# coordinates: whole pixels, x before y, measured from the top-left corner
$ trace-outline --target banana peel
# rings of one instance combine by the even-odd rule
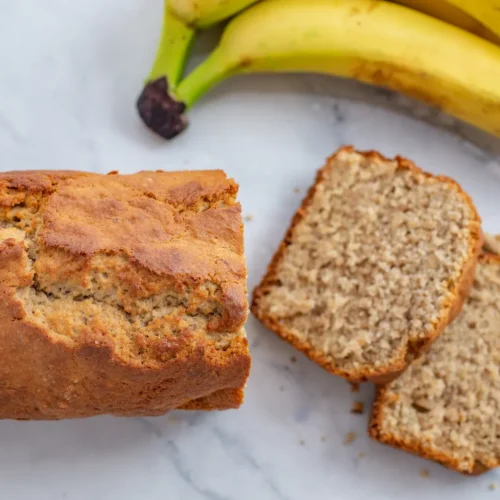
[[[199,29],[206,29],[221,21],[227,19],[260,0],[168,0],[168,4],[171,11],[174,15],[186,25]]]
[[[487,40],[500,45],[500,34],[496,34],[475,18],[451,3],[452,0],[390,0],[396,3],[406,6],[467,31]],[[487,2],[488,0],[472,0]]]
[[[477,20],[486,27],[498,37],[500,37],[500,0],[446,0],[452,5],[466,13]]]

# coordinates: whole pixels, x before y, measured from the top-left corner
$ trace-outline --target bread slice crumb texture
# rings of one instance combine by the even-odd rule
[[[485,256],[481,260],[472,290],[460,316],[452,323],[432,346],[427,354],[414,362],[400,377],[379,391],[372,420],[371,435],[380,441],[404,448],[440,462],[461,472],[472,474],[500,465],[500,257]]]
[[[405,159],[388,160],[376,153],[357,153],[351,148],[342,148],[318,173],[317,180],[296,216],[261,285],[256,289],[252,310],[265,324],[329,370],[353,381],[364,380],[398,372],[428,343],[435,338],[458,310],[476,261],[481,243],[480,219],[470,199],[453,180],[426,174]]]

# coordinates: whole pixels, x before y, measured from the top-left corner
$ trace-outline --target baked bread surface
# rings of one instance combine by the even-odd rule
[[[373,438],[433,460],[465,474],[477,474],[500,465],[500,256],[486,255],[481,257],[473,287],[461,314],[445,331],[424,356],[414,362],[399,378],[387,385],[379,388],[371,420],[370,433]]]
[[[403,158],[388,159],[375,152],[357,153],[352,147],[344,147],[337,152],[318,173],[315,182],[293,220],[261,283],[254,292],[252,312],[268,327],[329,371],[355,382],[371,379],[379,383],[394,378],[435,339],[458,313],[472,281],[482,242],[480,219],[470,199],[452,179],[427,174]]]
[[[175,408],[219,409],[238,407],[251,363],[243,327],[247,316],[246,268],[243,251],[243,229],[239,205],[236,201],[238,186],[221,171],[195,172],[143,172],[131,175],[31,171],[2,173],[0,182],[0,418],[33,419],[58,419],[110,413],[117,415],[157,415]]]

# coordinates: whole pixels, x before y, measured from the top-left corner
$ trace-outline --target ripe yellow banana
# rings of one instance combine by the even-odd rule
[[[208,28],[216,23],[228,18],[239,12],[252,4],[256,3],[259,0],[169,0],[168,4],[171,11],[176,17],[188,25],[200,29]]]
[[[207,59],[182,81],[175,91],[169,93],[160,82],[152,82],[150,98],[142,110],[144,121],[153,131],[168,139],[182,131],[187,124],[184,112],[203,94],[220,81],[235,74],[257,72],[317,72],[352,78],[397,90],[432,104],[480,128],[500,136],[500,47],[457,28],[418,12],[386,1],[364,0],[266,0],[250,8],[232,20],[226,28],[218,46]]]
[[[409,7],[436,18],[470,32],[499,45],[500,45],[500,33],[497,35],[477,19],[458,7],[452,4],[452,0],[391,0],[397,3]],[[475,2],[483,2],[491,0],[471,0]]]
[[[228,18],[252,4],[258,0],[165,0],[164,7],[162,34],[153,66],[146,83],[161,78],[165,78],[165,86],[174,88],[182,77],[185,65],[197,29],[205,29],[218,22]]]
[[[500,0],[446,0],[451,4],[476,19],[494,33],[500,37]]]

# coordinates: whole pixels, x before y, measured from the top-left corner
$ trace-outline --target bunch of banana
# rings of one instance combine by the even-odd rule
[[[213,86],[224,79],[237,74],[257,72],[317,72],[352,78],[386,87],[420,99],[495,135],[500,136],[500,47],[493,43],[500,35],[500,0],[395,0],[416,8],[412,9],[384,0],[264,0],[251,6],[252,1],[224,0],[205,2],[213,8],[210,16],[205,10],[196,15],[194,5],[202,5],[204,1],[172,0],[166,7],[167,22],[171,16],[171,24],[179,23],[177,34],[192,30],[192,24],[203,27],[248,7],[228,24],[216,49],[190,74],[177,84],[190,43],[176,44],[176,31],[172,28],[170,35],[166,21],[164,39],[154,69],[137,103],[140,116],[150,129],[168,139],[180,133],[187,125],[185,111]],[[458,27],[418,11],[429,9],[430,1],[442,3],[441,10],[434,8],[433,15],[452,16]],[[182,12],[181,4],[187,8]]]

